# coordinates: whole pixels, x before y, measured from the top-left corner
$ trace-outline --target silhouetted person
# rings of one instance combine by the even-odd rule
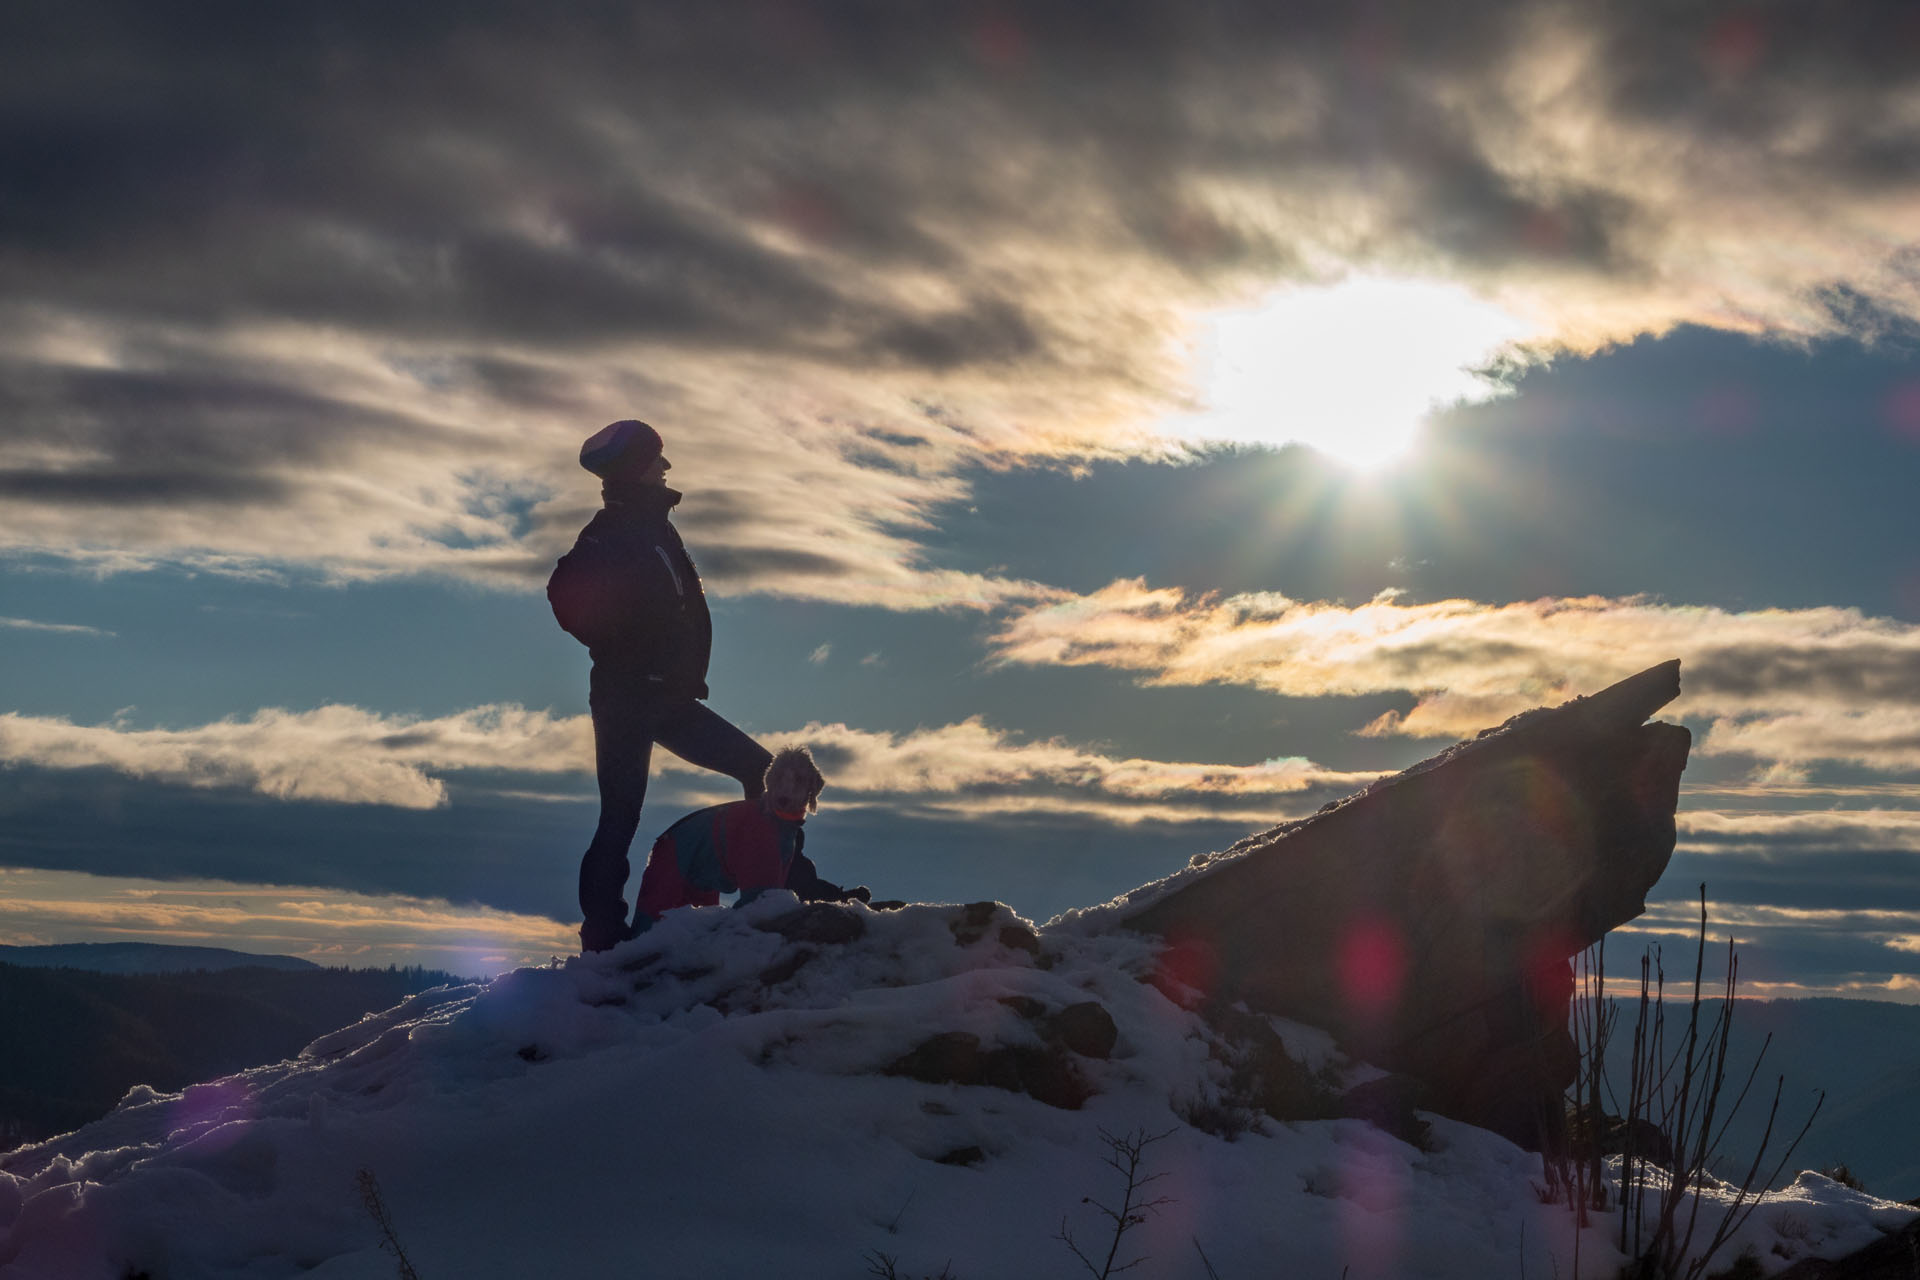
[[[741,906],[768,889],[787,888],[804,901],[870,901],[871,894],[863,885],[848,890],[824,880],[804,851],[804,820],[814,810],[825,781],[805,748],[787,747],[775,755],[766,773],[764,791],[758,800],[745,800],[701,809],[678,820],[656,839],[641,878],[630,934],[644,932],[666,912],[681,906],[716,905],[720,894],[738,891]]]
[[[588,646],[592,659],[590,698],[601,808],[599,822],[579,869],[582,950],[606,950],[626,933],[624,889],[630,870],[628,854],[643,805],[653,745],[659,744],[688,762],[736,778],[749,801],[759,798],[771,753],[705,705],[712,625],[697,571],[667,516],[682,495],[663,482],[669,465],[660,435],[644,422],[628,420],[612,423],[584,442],[580,465],[602,478],[604,507],[587,525],[548,581],[548,598],[562,627]]]

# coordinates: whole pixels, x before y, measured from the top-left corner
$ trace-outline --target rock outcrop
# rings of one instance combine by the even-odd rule
[[[1249,839],[1207,860],[1200,875],[1126,919],[1127,926],[1166,938],[1164,983],[1195,1002],[1234,1003],[1326,1027],[1357,1055],[1422,1083],[1426,1108],[1490,1128],[1534,1148],[1555,1145],[1563,1134],[1562,1096],[1578,1066],[1566,1019],[1572,990],[1571,956],[1638,914],[1673,853],[1679,781],[1692,740],[1685,727],[1646,721],[1679,693],[1679,662],[1673,660],[1558,708],[1530,711],[1303,820]]]

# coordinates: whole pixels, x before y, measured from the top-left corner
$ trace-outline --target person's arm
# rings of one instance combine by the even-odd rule
[[[797,847],[785,886],[803,901],[866,902],[871,901],[871,892],[864,886],[856,886],[850,889],[844,889],[820,877],[814,863]]]

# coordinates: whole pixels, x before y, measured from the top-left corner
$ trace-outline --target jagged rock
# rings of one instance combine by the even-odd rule
[[[1026,1094],[1047,1105],[1077,1111],[1094,1092],[1063,1047],[1052,1043],[1044,1047],[1016,1045],[983,1050],[978,1036],[967,1032],[948,1032],[932,1036],[885,1068],[885,1074],[907,1077],[927,1083],[947,1083],[988,1086]]]
[[[1126,925],[1167,939],[1160,987],[1196,1004],[1232,1000],[1330,1029],[1354,1055],[1422,1081],[1430,1109],[1494,1129],[1528,1146],[1558,1145],[1563,1136],[1562,1095],[1578,1064],[1566,1021],[1573,985],[1567,958],[1636,915],[1673,854],[1679,781],[1692,740],[1685,727],[1646,721],[1679,693],[1679,663],[1674,660],[1557,708],[1530,711],[1303,820],[1251,838],[1204,862],[1205,873],[1126,919]]]
[[[809,903],[758,926],[763,931],[777,933],[788,941],[830,945],[847,943],[862,937],[866,930],[866,922],[857,910],[828,903]]]
[[[930,1037],[885,1069],[885,1074],[906,1077],[927,1083],[978,1083],[981,1077],[979,1036],[966,1032],[947,1032]]]
[[[982,1056],[982,1083],[1013,1092],[1022,1092],[1045,1104],[1061,1109],[1078,1110],[1093,1092],[1063,1049],[1052,1045],[1043,1048],[1016,1045],[997,1048]]]
[[[998,932],[997,937],[1001,945],[1011,950],[1022,950],[1038,957],[1041,950],[1039,938],[1030,928],[1017,923],[1003,926]]]
[[[1425,1105],[1426,1088],[1422,1082],[1410,1076],[1391,1074],[1350,1088],[1338,1098],[1338,1114],[1344,1117],[1361,1119],[1418,1147],[1424,1148],[1429,1138],[1429,1126],[1418,1118],[1416,1111]]]
[[[969,903],[962,907],[959,914],[949,921],[949,928],[954,937],[956,945],[964,947],[979,942],[985,935],[986,929],[1000,909],[1000,904],[990,901]]]
[[[1300,1061],[1289,1053],[1282,1039],[1264,1017],[1235,1008],[1217,1004],[1202,1010],[1202,1017],[1219,1038],[1212,1052],[1230,1067],[1229,1092],[1246,1105],[1283,1122],[1320,1119],[1342,1114],[1331,1094]]]
[[[1653,1120],[1642,1117],[1629,1126],[1621,1117],[1601,1113],[1597,1127],[1592,1123],[1585,1107],[1569,1106],[1567,1110],[1568,1152],[1576,1159],[1587,1158],[1596,1153],[1603,1155],[1621,1155],[1631,1146],[1638,1158],[1669,1167],[1674,1163],[1674,1154],[1667,1134]]]
[[[1836,1260],[1805,1258],[1776,1273],[1775,1280],[1910,1280],[1920,1268],[1920,1217],[1899,1229],[1843,1258]]]
[[[994,934],[1000,945],[1010,950],[1023,950],[1043,961],[1040,940],[1033,930],[1013,917],[1011,909],[997,902],[982,901],[966,904],[949,923],[949,928],[954,937],[956,946],[970,947],[984,939],[997,918],[1004,915],[1007,919]]]
[[[816,953],[808,947],[800,947],[789,956],[765,969],[759,976],[760,985],[770,988],[778,986],[794,977],[798,971],[813,959]]]
[[[1096,1001],[1084,1001],[1066,1007],[1049,1019],[1044,1032],[1048,1039],[1081,1056],[1102,1059],[1110,1057],[1118,1038],[1117,1027],[1110,1013]]]

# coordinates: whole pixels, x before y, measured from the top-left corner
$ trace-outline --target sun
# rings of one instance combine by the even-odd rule
[[[1189,438],[1273,445],[1301,443],[1351,467],[1370,471],[1398,461],[1411,450],[1428,415],[1451,404],[1492,399],[1505,389],[1480,372],[1500,352],[1535,335],[1526,322],[1457,285],[1429,281],[1356,275],[1329,286],[1294,287],[1272,295],[1257,306],[1213,314],[1204,321],[1192,350],[1197,409],[1172,425]]]

